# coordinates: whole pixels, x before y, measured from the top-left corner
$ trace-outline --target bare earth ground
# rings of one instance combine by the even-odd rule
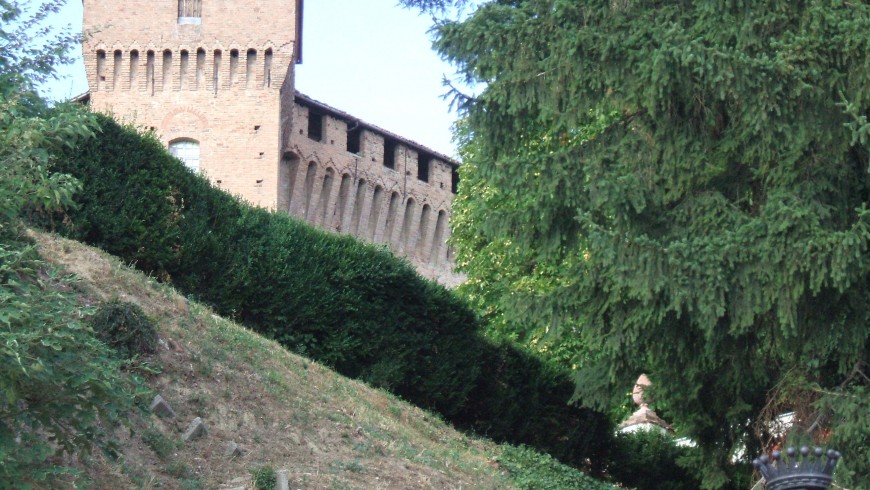
[[[114,462],[100,455],[74,462],[94,482],[92,488],[251,488],[251,470],[265,466],[289,471],[290,488],[315,489],[465,489],[510,488],[510,484],[494,459],[501,451],[497,444],[460,434],[434,416],[389,394],[341,376],[213,313],[208,308],[187,300],[171,288],[143,275],[101,251],[45,233],[32,232],[44,258],[78,277],[80,301],[88,305],[115,298],[135,303],[159,324],[160,352],[143,361],[157,370],[146,379],[149,386],[168,401],[178,415],[174,421],[166,421],[152,414],[131,415],[133,430],[117,430],[124,457]],[[184,444],[180,436],[194,417],[201,417],[208,429],[206,437]],[[233,441],[246,451],[239,457],[225,457],[225,447]]]

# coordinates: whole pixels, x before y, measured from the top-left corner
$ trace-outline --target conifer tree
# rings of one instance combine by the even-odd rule
[[[467,81],[484,88],[474,98],[458,95],[463,111],[464,169],[455,219],[460,258],[482,298],[517,324],[542,325],[571,339],[578,350],[578,400],[599,407],[609,407],[641,371],[655,379],[655,402],[679,430],[700,444],[696,458],[682,463],[703,470],[705,489],[730,485],[725,469],[743,446],[743,458],[753,458],[773,441],[769,421],[784,412],[796,411],[794,434],[838,447],[846,456],[837,475],[844,484],[867,487],[870,471],[870,261],[870,167],[870,3],[848,1],[790,1],[496,0],[478,3],[462,20],[440,19],[434,29],[436,48]],[[466,2],[406,0],[402,3],[435,13]]]

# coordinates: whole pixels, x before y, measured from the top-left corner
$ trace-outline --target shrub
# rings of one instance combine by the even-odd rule
[[[62,170],[75,176],[85,188],[78,209],[70,211],[66,233],[104,249],[175,285],[178,289],[292,349],[327,364],[343,374],[383,387],[422,407],[435,410],[460,428],[476,431],[494,439],[528,444],[577,465],[603,461],[611,426],[603,414],[567,405],[574,387],[566,373],[553,368],[531,354],[507,345],[496,345],[483,337],[475,314],[449,290],[421,278],[407,262],[349,237],[324,233],[283,214],[252,207],[215,188],[171,157],[158,141],[100,115],[101,138],[64,155]]]
[[[259,490],[274,490],[277,485],[277,475],[275,470],[270,466],[262,466],[251,470],[252,479],[251,483],[254,489]]]
[[[56,211],[71,203],[71,196],[80,186],[74,178],[54,171],[52,153],[73,146],[92,134],[95,124],[92,116],[72,107],[59,107],[49,112],[22,77],[36,69],[48,76],[54,61],[66,51],[63,40],[49,52],[31,45],[27,32],[61,2],[47,3],[38,8],[38,15],[22,21],[16,3],[0,2],[0,16],[3,20],[4,49],[0,51],[0,488],[58,487],[57,477],[75,472],[52,463],[50,458],[59,453],[85,455],[96,448],[113,451],[108,435],[113,427],[127,419],[143,384],[120,373],[121,363],[81,320],[84,314],[75,297],[72,281],[42,262],[33,245],[22,237],[18,215],[27,210]],[[65,476],[65,487],[76,477]],[[18,26],[6,32],[6,23]]]
[[[115,349],[123,359],[128,359],[137,355],[155,353],[157,345],[157,335],[155,322],[144,313],[139,306],[115,299],[101,304],[92,318],[91,323],[98,337],[107,344]]]
[[[173,452],[178,446],[177,442],[171,438],[167,436],[162,432],[154,427],[148,427],[142,434],[142,439],[162,461],[166,461],[173,453]]]
[[[121,373],[122,364],[81,320],[83,314],[74,294],[63,291],[71,288],[69,282],[42,263],[32,246],[6,234],[0,233],[0,375],[0,459],[0,489],[12,483],[18,488],[49,484],[57,476],[71,471],[48,463],[48,458],[56,453],[86,454],[98,447],[113,453],[115,448],[108,438],[111,428],[127,419],[138,393],[145,391],[142,383]],[[52,280],[38,279],[37,270],[46,275]]]
[[[613,487],[592,478],[576,469],[564,465],[546,454],[541,454],[527,447],[504,446],[502,453],[497,459],[498,463],[507,470],[513,485],[522,490],[611,490]]]
[[[692,449],[677,446],[673,437],[651,430],[617,434],[612,454],[613,462],[610,467],[610,474],[616,480],[627,486],[643,490],[692,490],[700,488],[700,479],[677,464],[677,460],[688,453]]]

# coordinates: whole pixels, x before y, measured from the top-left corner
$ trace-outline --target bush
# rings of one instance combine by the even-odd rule
[[[327,234],[285,215],[245,205],[191,172],[169,155],[158,141],[100,115],[101,138],[64,155],[62,170],[76,176],[85,188],[78,209],[69,212],[67,234],[102,248],[165,280],[171,280],[178,289],[292,349],[327,364],[343,374],[385,388],[422,407],[437,411],[456,425],[501,440],[531,445],[577,465],[603,462],[612,427],[603,414],[566,405],[574,389],[567,373],[550,367],[526,351],[485,340],[474,313],[450,291],[419,276],[410,265],[383,250],[362,243],[350,237]]]
[[[138,355],[156,353],[157,341],[157,335],[155,322],[149,318],[137,305],[116,299],[101,304],[92,318],[91,323],[98,337],[107,344],[116,350],[123,359],[128,359]]]
[[[75,179],[52,170],[52,153],[74,145],[91,135],[96,123],[91,116],[76,108],[60,107],[50,112],[20,77],[38,66],[46,70],[64,49],[63,42],[53,54],[31,48],[25,32],[39,22],[21,20],[15,3],[0,2],[0,18],[18,28],[3,33],[4,49],[0,54],[0,488],[59,487],[62,474],[65,487],[70,485],[74,471],[51,461],[60,453],[84,455],[95,449],[115,450],[108,437],[112,428],[128,418],[143,384],[120,373],[122,364],[82,321],[84,313],[73,293],[72,281],[42,262],[32,243],[23,238],[18,215],[27,210],[56,211],[71,203],[71,196],[80,186]],[[16,46],[28,46],[24,59],[15,55]],[[60,3],[55,2],[37,10],[46,14]]]
[[[112,452],[115,448],[108,438],[111,428],[127,419],[137,396],[145,388],[142,383],[121,374],[122,364],[81,320],[83,314],[73,293],[62,292],[72,285],[42,263],[32,246],[6,234],[0,233],[0,377],[0,462],[0,488],[26,488],[30,486],[50,484],[55,477],[72,471],[50,463],[48,458],[57,453],[86,454],[97,447]],[[37,270],[53,279],[38,279]]]
[[[509,473],[512,483],[521,490],[612,490],[613,487],[591,478],[578,470],[561,464],[550,456],[538,453],[527,447],[521,447],[505,446],[497,461]]]
[[[251,470],[252,479],[251,481],[252,487],[256,490],[274,490],[277,485],[277,472],[270,466],[262,466]]]
[[[694,490],[700,488],[700,479],[677,464],[677,460],[688,453],[692,449],[677,446],[673,437],[651,430],[617,434],[616,443],[612,453],[613,462],[610,467],[610,475],[616,480],[629,487],[633,487],[639,490]]]

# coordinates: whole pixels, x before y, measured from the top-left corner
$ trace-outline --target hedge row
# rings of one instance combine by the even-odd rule
[[[530,445],[577,466],[605,460],[604,453],[611,440],[611,425],[603,414],[567,405],[574,386],[566,375],[527,353],[507,345],[496,345],[483,338],[473,313],[448,290],[422,278],[405,262],[380,249],[346,237],[323,233],[286,215],[252,207],[215,188],[173,159],[156,139],[101,116],[101,136],[63,156],[59,170],[81,179],[84,187],[77,209],[68,212],[65,228],[67,235],[97,246],[173,284],[183,292],[213,306],[217,311],[283,343],[286,347],[334,367],[338,372],[385,388],[422,407],[436,410],[458,427],[512,443]]]

